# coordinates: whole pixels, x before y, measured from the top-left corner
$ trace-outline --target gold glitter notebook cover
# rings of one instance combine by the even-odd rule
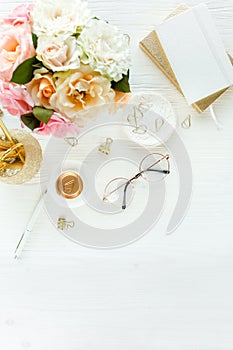
[[[139,43],[142,49],[175,86],[181,94],[183,94],[173,71],[170,65],[166,55],[155,31],[153,31]],[[200,113],[204,111],[218,98],[228,89],[224,89],[199,101],[191,105]],[[179,6],[176,10],[171,13],[165,20],[172,17],[177,15],[188,9],[188,6],[184,4]],[[229,56],[232,63],[233,65],[233,57]]]

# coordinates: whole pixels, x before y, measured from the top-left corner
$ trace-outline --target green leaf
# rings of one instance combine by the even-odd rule
[[[33,130],[38,127],[40,126],[40,121],[36,119],[34,115],[32,114],[34,113],[27,113],[29,114],[25,114],[21,116],[21,119],[26,126],[32,130]]]
[[[21,119],[26,126],[32,130],[40,126],[40,122],[47,124],[51,117],[54,111],[41,107],[34,107],[32,113],[25,114],[21,116]]]
[[[25,84],[31,81],[33,77],[33,73],[35,69],[34,65],[38,62],[35,56],[30,58],[20,64],[13,73],[13,75],[10,81],[18,84]]]
[[[128,75],[123,75],[123,78],[118,82],[112,81],[111,85],[114,90],[126,93],[128,93],[132,90],[130,90],[129,77],[129,70],[127,74]]]
[[[50,109],[48,109],[41,107],[34,107],[33,110],[33,114],[36,119],[46,124],[47,124],[51,117],[54,111]]]
[[[34,33],[32,33],[32,39],[35,50],[37,48],[38,38],[36,34]]]

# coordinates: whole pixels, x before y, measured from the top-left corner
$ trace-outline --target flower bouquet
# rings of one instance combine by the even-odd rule
[[[38,0],[33,4],[19,5],[6,17],[1,22],[0,45],[0,103],[11,115],[20,117],[23,125],[40,134],[52,134],[58,137],[63,137],[68,133],[78,133],[92,107],[117,102],[124,93],[130,92],[129,79],[130,55],[128,37],[120,33],[116,27],[107,22],[93,16],[88,8],[87,3],[81,0]]]

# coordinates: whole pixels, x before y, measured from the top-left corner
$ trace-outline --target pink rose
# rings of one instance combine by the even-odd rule
[[[32,110],[33,105],[34,107],[34,103],[31,97],[24,86],[6,82],[1,82],[0,80],[0,100],[2,107],[8,111],[11,115],[15,116],[19,116],[23,114],[30,113]]]
[[[52,116],[47,124],[41,123],[39,128],[34,129],[34,132],[38,134],[45,135],[52,135],[59,138],[63,138],[67,136],[68,135],[74,135],[72,136],[79,134],[80,130],[80,129],[77,124],[69,122],[68,122],[58,113],[54,112]]]
[[[31,4],[21,4],[23,5],[18,5],[12,12],[11,14],[4,18],[3,19],[1,22],[1,24],[6,25],[11,25],[15,26],[19,24],[22,24],[26,22],[30,23],[30,13],[33,7],[33,5]]]
[[[32,36],[30,26],[27,22],[22,25],[16,26],[6,26],[0,34],[0,79],[6,81],[10,81],[12,77],[13,72],[18,66],[22,62],[31,57],[35,56],[35,51],[32,40]]]

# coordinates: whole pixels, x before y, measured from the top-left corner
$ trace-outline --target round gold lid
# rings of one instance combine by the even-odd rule
[[[72,171],[64,171],[58,178],[56,182],[56,185],[57,193],[63,197],[67,199],[72,199],[76,198],[82,193],[83,189],[83,182],[80,176],[76,172]]]

